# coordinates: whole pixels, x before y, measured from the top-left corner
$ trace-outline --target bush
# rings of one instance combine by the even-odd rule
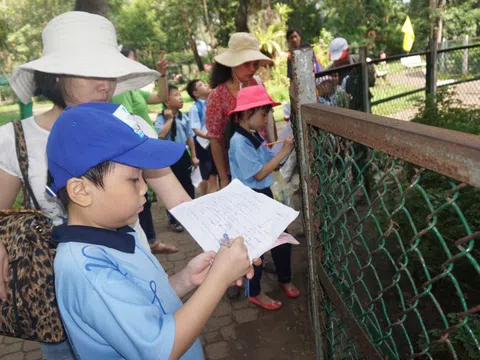
[[[419,112],[412,121],[419,123],[473,134],[480,135],[480,109],[472,107],[465,106],[459,99],[455,98],[455,92],[447,87],[438,90],[436,99],[431,97],[427,97],[426,101],[418,103]]]

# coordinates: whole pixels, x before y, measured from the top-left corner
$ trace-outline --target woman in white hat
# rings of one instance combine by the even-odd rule
[[[228,45],[228,49],[215,57],[215,62],[213,66],[210,81],[211,92],[207,101],[206,116],[206,125],[210,139],[212,155],[220,180],[220,188],[226,187],[230,181],[228,154],[226,147],[225,128],[228,122],[229,114],[236,106],[237,94],[241,88],[261,84],[261,80],[255,75],[260,66],[265,66],[273,63],[272,59],[260,52],[258,39],[252,34],[240,32],[231,35]],[[234,286],[227,290],[227,295],[232,298],[239,296],[239,289]],[[264,130],[261,134],[265,139],[273,141]],[[269,125],[274,126],[272,117]]]
[[[228,45],[228,50],[215,57],[215,62],[213,66],[210,81],[211,92],[208,99],[206,113],[206,124],[211,143],[212,154],[219,175],[222,188],[229,184],[229,172],[224,130],[228,120],[228,113],[235,108],[237,94],[241,88],[254,85],[258,85],[261,81],[255,74],[260,66],[264,66],[269,64],[273,64],[273,61],[259,51],[259,43],[256,37],[251,34],[242,32],[238,33],[234,33],[230,38]],[[262,133],[263,138],[267,138],[266,134]]]
[[[52,109],[38,116],[31,117],[21,121],[26,140],[29,165],[29,182],[35,196],[43,212],[58,224],[66,214],[58,203],[46,195],[45,190],[47,176],[46,145],[49,132],[57,118],[64,110],[66,106],[72,106],[86,102],[108,102],[113,95],[129,90],[138,89],[152,82],[159,77],[159,73],[123,56],[118,49],[115,30],[111,22],[100,16],[82,12],[69,12],[60,15],[51,20],[42,32],[43,48],[43,57],[20,66],[14,71],[10,79],[10,84],[22,102],[28,103],[33,95],[43,95],[54,103]],[[12,123],[0,127],[0,182],[2,186],[0,190],[0,209],[11,208],[20,190],[22,183],[22,177],[17,159],[14,132]],[[166,188],[172,189],[160,199],[169,209],[182,201],[191,200],[168,168],[144,173],[148,183],[155,189]],[[42,352],[47,360],[73,359],[74,357],[67,341],[54,345],[42,344]],[[0,245],[0,300],[6,300],[6,283],[8,279],[8,256],[2,243]],[[135,228],[140,238],[144,237],[145,248],[149,248],[146,238],[137,221]],[[150,128],[143,119],[139,118],[138,123],[147,135]],[[157,190],[157,194],[166,193]]]

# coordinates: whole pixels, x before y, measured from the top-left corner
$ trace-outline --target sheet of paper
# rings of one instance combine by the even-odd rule
[[[205,149],[209,146],[210,142],[209,140],[199,136],[197,136],[196,139],[199,144]],[[200,130],[206,134],[208,134],[208,132],[205,126]]]
[[[191,180],[194,187],[196,188],[199,186],[202,181],[201,172],[200,173],[200,168],[198,165],[196,168],[195,166],[191,172]]]
[[[280,135],[277,141],[281,141],[286,139],[289,136],[293,136],[293,133],[290,122],[288,122]],[[280,151],[283,145],[283,143],[277,143],[279,144],[275,144],[272,148],[272,151],[276,154]]]
[[[261,255],[271,248],[290,223],[298,216],[298,212],[262,194],[258,193],[247,187],[237,180],[233,180],[228,186],[219,191],[179,205],[170,210],[177,220],[182,224],[198,243],[204,251],[218,251],[224,239],[232,239],[239,236],[243,237],[251,260]]]
[[[283,232],[277,239],[272,246],[268,249],[266,251],[270,250],[278,246],[282,245],[286,243],[289,243],[293,245],[299,245],[300,243],[291,235],[287,233]]]

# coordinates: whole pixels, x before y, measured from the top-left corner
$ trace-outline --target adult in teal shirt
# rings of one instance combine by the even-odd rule
[[[153,122],[150,118],[147,104],[160,104],[167,100],[168,86],[166,77],[168,66],[168,61],[164,59],[164,55],[162,54],[160,59],[156,64],[156,70],[160,72],[160,77],[158,81],[158,90],[156,93],[142,90],[136,90],[128,91],[112,97],[111,102],[114,103],[123,105],[130,113],[141,117],[155,130]],[[123,47],[121,51],[123,55],[133,60],[138,61],[137,59],[136,48],[131,48]]]

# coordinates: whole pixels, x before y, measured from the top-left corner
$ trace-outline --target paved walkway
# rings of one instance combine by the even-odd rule
[[[314,347],[310,330],[308,315],[307,295],[307,259],[303,236],[299,235],[300,229],[300,222],[298,218],[289,228],[290,232],[303,244],[293,248],[293,271],[295,284],[301,289],[302,293],[298,299],[288,299],[278,287],[274,277],[270,274],[264,273],[262,284],[263,288],[269,295],[282,301],[284,306],[279,311],[269,312],[249,304],[243,296],[234,300],[223,299],[202,333],[201,338],[207,360],[239,359],[284,360],[291,360],[314,359]],[[168,274],[172,274],[182,269],[190,259],[201,252],[200,248],[187,233],[177,234],[169,231],[166,226],[166,215],[164,210],[157,202],[152,208],[158,236],[164,242],[177,245],[180,251],[174,254],[157,256]],[[0,360],[40,360],[42,356],[37,343],[4,337],[0,337]]]

